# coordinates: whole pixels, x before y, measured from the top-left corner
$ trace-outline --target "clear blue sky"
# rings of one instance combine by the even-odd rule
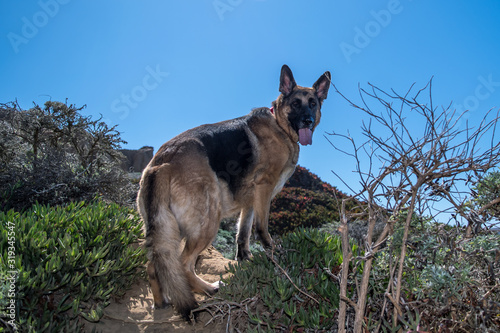
[[[299,85],[309,86],[326,70],[331,71],[333,82],[343,94],[356,99],[358,83],[365,87],[367,82],[404,93],[413,82],[420,88],[434,75],[434,103],[471,109],[471,119],[478,119],[490,108],[500,106],[500,0],[473,1],[459,0],[344,1],[324,0],[305,1],[263,0],[133,1],[129,0],[99,1],[66,0],[10,1],[0,2],[0,74],[0,103],[17,99],[23,108],[30,108],[33,101],[42,104],[49,99],[87,106],[85,113],[97,116],[101,113],[108,123],[117,125],[130,149],[150,145],[156,148],[180,132],[204,123],[210,123],[245,115],[253,107],[268,106],[277,97],[280,68],[285,63],[290,66]],[[362,117],[331,90],[323,109],[322,121],[313,137],[313,145],[302,148],[299,163],[341,189],[348,191],[331,173],[332,169],[348,178],[354,168],[352,161],[334,151],[323,136],[325,132],[357,133]]]

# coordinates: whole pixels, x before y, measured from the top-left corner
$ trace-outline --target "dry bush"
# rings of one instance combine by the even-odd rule
[[[115,127],[110,127],[99,119],[95,120],[81,114],[82,107],[78,108],[73,105],[51,101],[45,103],[43,108],[37,105],[25,111],[15,102],[0,105],[0,209],[5,210],[12,208],[20,210],[28,208],[36,202],[54,205],[72,201],[88,200],[98,196],[121,203],[130,201],[135,190],[126,175],[119,166],[122,156],[116,149],[124,142]]]
[[[484,175],[500,163],[500,144],[494,135],[499,116],[489,111],[474,129],[465,122],[465,113],[459,115],[449,107],[437,107],[432,102],[432,80],[426,87],[415,92],[411,89],[403,95],[370,86],[370,90],[360,89],[361,104],[357,105],[346,98],[356,110],[362,111],[369,119],[361,128],[367,141],[359,145],[348,135],[333,133],[332,145],[354,159],[362,189],[354,192],[354,198],[363,203],[364,219],[369,219],[368,231],[364,239],[365,257],[350,259],[364,264],[363,275],[355,281],[347,281],[347,266],[343,267],[339,321],[339,331],[345,331],[346,327],[353,328],[354,332],[407,329],[422,330],[421,324],[426,324],[428,330],[443,331],[460,328],[467,331],[481,327],[487,330],[498,330],[498,295],[498,267],[490,252],[485,252],[474,246],[468,251],[466,246],[483,236],[499,240],[497,235],[484,236],[482,232],[487,221],[483,213],[498,201],[498,196],[475,206],[470,204],[470,189],[478,184]],[[442,211],[453,212],[456,220],[465,223],[466,227],[446,228],[436,231],[421,221],[435,221]],[[349,220],[357,217],[344,214],[340,226],[344,244],[344,258],[351,257],[348,244]],[[377,218],[385,215],[388,222],[377,240],[372,237]],[[454,294],[445,293],[441,298],[426,297],[426,293],[439,290],[438,285],[453,287]],[[467,269],[472,269],[478,277],[467,282],[463,279]],[[356,288],[357,294],[349,299],[345,296],[348,285]],[[347,317],[347,305],[355,310],[355,318]],[[340,148],[340,139],[345,139],[352,149]],[[376,265],[385,259],[383,275]],[[431,254],[440,253],[440,248],[447,252],[440,258]],[[430,289],[425,289],[423,281],[432,281]],[[379,253],[383,244],[389,244],[384,253]],[[468,267],[458,264],[467,257]],[[421,225],[420,230],[413,225],[415,221]],[[409,286],[416,280],[419,287]],[[414,240],[415,232],[422,240]],[[435,242],[423,246],[426,240]],[[421,274],[416,267],[423,266]],[[344,265],[348,265],[349,260],[344,260]],[[428,315],[423,321],[421,315]]]

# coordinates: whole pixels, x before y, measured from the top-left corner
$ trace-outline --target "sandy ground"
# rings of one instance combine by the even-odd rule
[[[198,320],[195,324],[190,324],[181,319],[174,311],[171,306],[164,309],[153,310],[153,298],[148,282],[141,281],[132,287],[122,299],[114,301],[105,309],[103,318],[97,323],[87,323],[86,328],[86,332],[91,332],[94,327],[100,332],[107,333],[117,333],[187,332],[226,332],[225,324],[213,322],[206,326],[205,325],[212,317],[206,312],[200,313]],[[220,280],[220,275],[226,273],[226,266],[231,260],[226,259],[212,247],[208,247],[200,256],[197,262],[196,269],[198,275],[207,281],[212,282]],[[197,294],[197,298],[200,302],[207,297]]]

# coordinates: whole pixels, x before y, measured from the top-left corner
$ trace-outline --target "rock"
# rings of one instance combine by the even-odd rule
[[[147,165],[153,157],[153,153],[154,151],[153,147],[149,146],[145,146],[137,150],[129,149],[121,149],[119,150],[125,157],[121,165],[122,169],[128,172],[142,172]]]

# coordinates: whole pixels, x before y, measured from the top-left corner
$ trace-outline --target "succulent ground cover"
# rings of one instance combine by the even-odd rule
[[[121,295],[141,273],[145,260],[144,251],[137,245],[142,235],[141,224],[138,216],[132,209],[117,205],[96,201],[91,203],[83,202],[54,207],[37,205],[22,213],[12,210],[0,213],[0,254],[0,273],[3,279],[16,272],[15,295],[16,321],[20,332],[77,332],[81,327],[82,320],[98,321],[112,297]],[[9,247],[15,251],[15,262],[8,261]],[[7,290],[2,290],[2,303],[11,302],[8,296]],[[13,230],[14,238],[7,236]]]

